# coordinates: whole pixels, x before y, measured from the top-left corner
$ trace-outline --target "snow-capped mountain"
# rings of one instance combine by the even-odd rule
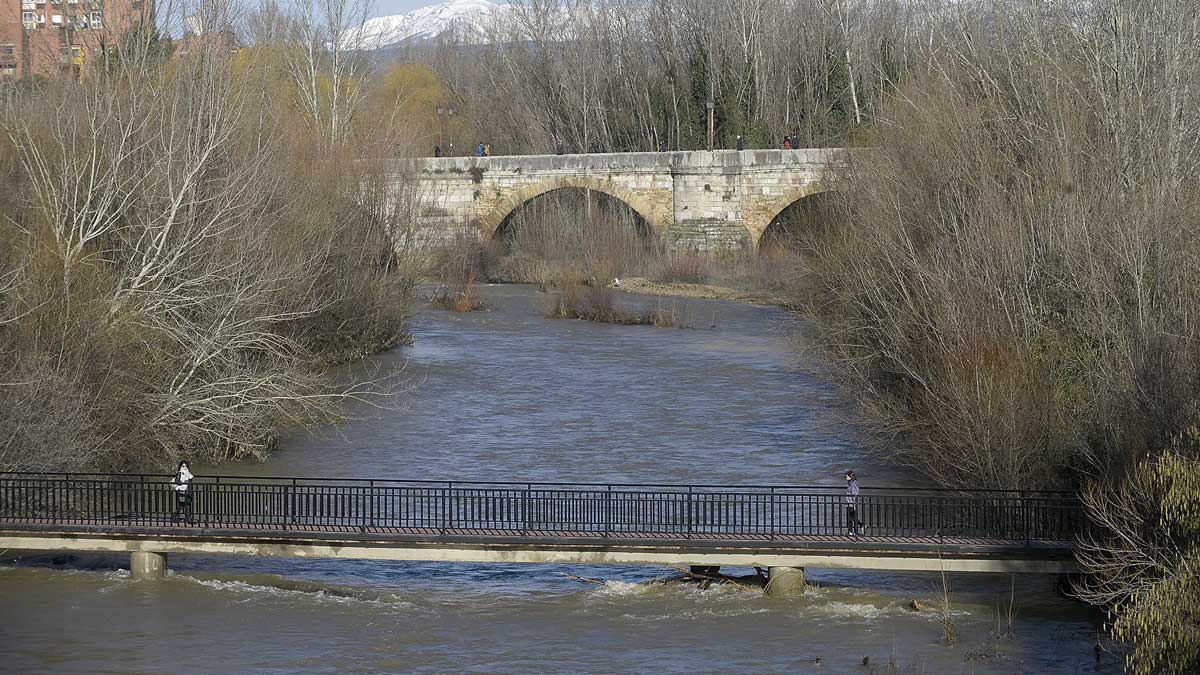
[[[476,41],[483,38],[482,25],[503,10],[506,6],[491,0],[450,0],[443,3],[417,9],[405,14],[386,16],[369,19],[349,37],[352,42],[357,42],[360,38],[363,49],[379,49],[397,45],[404,42],[433,39],[453,29],[467,41]]]

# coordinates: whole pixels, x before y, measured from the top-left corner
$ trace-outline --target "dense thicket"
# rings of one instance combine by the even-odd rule
[[[303,42],[292,38],[261,44],[251,58],[236,58],[218,42],[172,57],[152,35],[127,42],[107,67],[78,82],[62,80],[0,90],[0,468],[28,470],[163,468],[179,458],[210,461],[265,454],[280,428],[335,420],[345,399],[372,395],[377,383],[337,385],[325,366],[389,346],[404,338],[411,275],[397,252],[402,226],[386,188],[352,135],[326,120],[343,102],[333,95],[330,65],[323,59],[311,73],[322,92],[311,109],[295,103],[303,89],[288,64],[301,58]]]
[[[661,147],[688,149],[707,147],[707,103],[712,100],[716,147],[733,148],[737,134],[746,137],[746,147],[776,147],[786,133],[806,147],[841,144],[849,127],[868,116],[881,93],[891,87],[909,55],[902,47],[920,16],[894,0],[601,0],[537,0],[511,4],[500,17],[456,34],[462,36],[483,30],[486,40],[455,49],[451,38],[432,48],[424,45],[400,52],[404,58],[421,60],[436,70],[448,86],[447,104],[457,106],[458,123],[429,124],[429,145],[452,142],[464,153],[482,138],[498,153],[552,152],[560,141],[566,152],[649,151]]]

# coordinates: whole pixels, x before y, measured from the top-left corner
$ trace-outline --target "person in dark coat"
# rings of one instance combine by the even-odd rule
[[[476,146],[475,155],[478,157],[483,157],[485,153],[485,146],[481,140]]]
[[[735,145],[737,151],[744,151],[744,140],[742,135],[738,135],[736,138],[736,147]]]
[[[434,148],[434,157],[439,159],[442,155],[442,151],[439,145],[435,145]]]
[[[782,146],[783,149],[788,150],[793,149],[793,142],[790,135],[785,135]]]

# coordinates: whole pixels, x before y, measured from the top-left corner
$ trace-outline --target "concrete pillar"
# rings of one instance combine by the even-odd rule
[[[804,592],[804,568],[794,567],[769,567],[768,580],[765,590],[766,596],[781,597],[798,595]]]
[[[156,579],[165,577],[167,569],[166,554],[144,551],[132,551],[130,560],[131,578],[136,579]]]

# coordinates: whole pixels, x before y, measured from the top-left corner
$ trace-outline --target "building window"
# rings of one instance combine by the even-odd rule
[[[16,62],[16,45],[11,43],[0,44],[0,76],[6,76],[15,75],[17,63]]]
[[[101,28],[103,25],[103,15],[102,11],[92,11],[90,17],[90,23],[93,28]]]
[[[21,19],[23,23],[33,23],[36,21],[36,17],[35,12],[29,11],[23,11],[21,15]]]

